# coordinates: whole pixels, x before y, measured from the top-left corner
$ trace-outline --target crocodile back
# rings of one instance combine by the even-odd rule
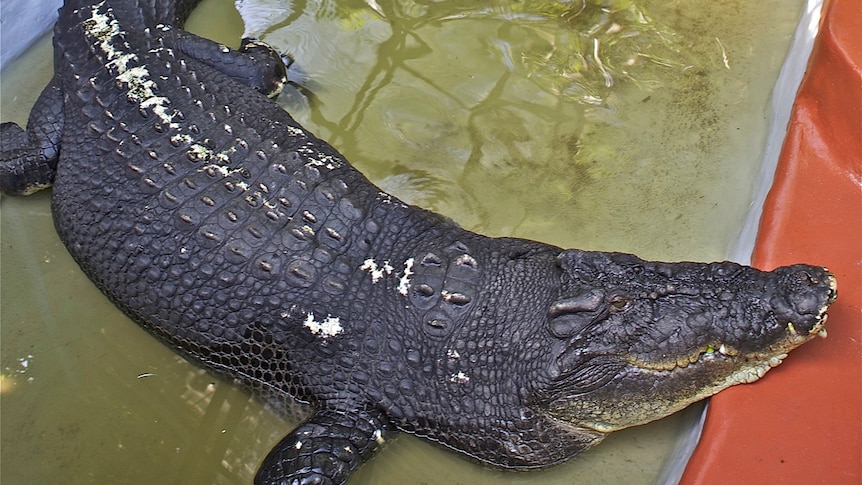
[[[320,346],[336,347],[324,340],[351,319],[343,301],[360,295],[371,299],[372,280],[360,267],[377,253],[390,252],[399,240],[436,226],[455,227],[428,213],[411,209],[381,192],[342,159],[336,151],[301,128],[285,111],[262,95],[172,47],[168,27],[139,29],[141,17],[120,5],[82,7],[64,18],[57,61],[60,78],[66,95],[64,128],[53,198],[57,231],[83,269],[116,304],[153,333],[210,367],[234,369],[248,382],[277,383],[295,394],[300,385],[289,364],[316,359]]]
[[[519,466],[556,462],[586,445],[576,440],[547,453],[522,431],[540,429],[565,436],[525,404],[533,389],[547,379],[547,362],[559,342],[543,329],[544,313],[535,311],[553,298],[560,272],[554,261],[560,248],[516,239],[490,239],[461,229],[448,219],[406,204],[381,191],[347,163],[337,151],[302,128],[277,104],[217,69],[184,54],[173,26],[143,27],[145,16],[128,11],[121,4],[82,6],[63,20],[65,32],[58,36],[57,81],[63,85],[65,122],[53,194],[53,208],[58,234],[86,274],[125,313],[177,351],[268,396],[288,395],[324,406],[350,408],[358,401],[382,410],[396,427],[441,441],[491,463]],[[510,447],[522,448],[524,457],[505,458]],[[473,439],[488,435],[487,443]]]

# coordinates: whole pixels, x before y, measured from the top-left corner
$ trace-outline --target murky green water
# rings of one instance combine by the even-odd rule
[[[268,2],[279,10],[252,29],[267,41],[290,53],[306,76],[305,91],[290,91],[279,100],[303,124],[338,148],[380,186],[406,200],[445,213],[471,229],[489,234],[527,237],[563,246],[636,252],[647,258],[712,260],[725,257],[748,206],[763,143],[767,101],[802,2],[701,2],[631,1],[605,2],[319,1]],[[128,321],[80,273],[53,232],[47,192],[24,199],[3,197],[0,203],[0,300],[0,334],[2,483],[249,483],[261,458],[295,424],[282,421],[239,390],[189,365]],[[654,483],[684,419],[678,416],[615,434],[591,452],[546,472],[508,473],[485,469],[411,437],[400,437],[361,470],[351,483],[543,483]],[[50,75],[50,42],[45,39],[0,78],[0,117],[21,123]],[[235,46],[243,27],[229,0],[208,0],[191,21],[191,29]]]

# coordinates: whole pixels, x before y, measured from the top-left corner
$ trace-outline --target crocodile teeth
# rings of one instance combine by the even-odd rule
[[[738,355],[739,351],[730,346],[723,343],[717,348],[717,352],[725,356],[730,356],[730,357]]]
[[[822,338],[827,338],[827,332],[824,326],[828,318],[828,314],[824,314],[822,317],[812,329],[809,333],[809,335],[813,333]]]

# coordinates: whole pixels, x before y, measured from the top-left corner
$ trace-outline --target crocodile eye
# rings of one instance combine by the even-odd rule
[[[628,307],[631,301],[630,299],[618,296],[613,298],[610,302],[610,304],[614,310],[622,310]]]

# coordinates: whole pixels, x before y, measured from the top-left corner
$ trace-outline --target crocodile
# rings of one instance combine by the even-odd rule
[[[425,438],[487,465],[508,469],[535,469],[560,463],[600,442],[610,432],[657,419],[733,385],[756,381],[802,343],[825,333],[826,311],[837,295],[835,278],[826,268],[801,264],[764,271],[730,262],[650,262],[630,254],[566,249],[524,239],[487,237],[464,230],[448,218],[405,203],[377,188],[330,146],[303,128],[272,100],[286,80],[281,56],[264,43],[246,39],[237,51],[182,30],[183,22],[199,0],[66,0],[54,29],[54,75],[31,111],[26,130],[13,123],[0,124],[0,188],[6,194],[25,195],[50,186],[56,231],[81,269],[129,317],[180,354],[270,400],[311,404],[315,412],[273,447],[259,467],[255,484],[340,483],[399,431]]]

